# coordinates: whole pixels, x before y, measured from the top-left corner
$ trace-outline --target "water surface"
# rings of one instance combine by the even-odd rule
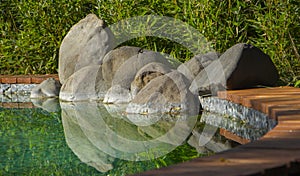
[[[208,156],[221,151],[229,149],[238,144],[227,139],[219,134],[219,126],[208,124],[201,120],[201,116],[191,116],[184,114],[170,115],[172,114],[148,115],[126,114],[123,106],[104,105],[101,103],[93,102],[61,103],[55,106],[47,104],[43,108],[15,109],[8,109],[0,108],[0,153],[0,175],[124,175],[137,173],[148,170],[186,161],[197,157]],[[234,120],[235,125],[243,127],[243,123],[239,124]]]

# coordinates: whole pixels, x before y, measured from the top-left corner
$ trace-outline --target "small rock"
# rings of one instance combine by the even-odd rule
[[[56,80],[53,78],[47,78],[49,79],[45,80],[41,83],[32,89],[30,96],[30,98],[39,98],[54,97],[58,97],[60,90],[61,86],[60,82]]]

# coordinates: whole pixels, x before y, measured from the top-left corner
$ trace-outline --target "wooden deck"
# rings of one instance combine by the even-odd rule
[[[261,88],[241,90],[225,91],[218,93],[219,98],[225,99],[260,111],[268,115],[269,117],[278,121],[278,125],[259,140],[251,143],[246,140],[240,139],[229,132],[221,130],[221,134],[241,141],[245,144],[230,150],[222,152],[210,157],[199,158],[183,163],[156,170],[149,171],[136,175],[183,175],[212,176],[263,176],[282,176],[286,175],[293,176],[300,175],[300,89],[291,87],[277,87],[273,88]]]

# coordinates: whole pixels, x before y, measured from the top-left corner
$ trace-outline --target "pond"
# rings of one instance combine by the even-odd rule
[[[214,114],[203,112],[201,116],[190,116],[182,114],[141,115],[125,114],[123,106],[105,105],[99,102],[88,102],[64,103],[54,99],[38,108],[0,108],[0,162],[0,175],[124,175],[133,174],[182,162],[198,157],[209,156],[236,146],[240,144],[225,138],[218,130],[229,127],[234,130],[242,131],[252,138],[251,133],[257,135],[263,135],[267,130],[254,128],[234,118],[226,117],[219,124],[224,125],[224,127],[209,123],[210,117],[219,118]]]

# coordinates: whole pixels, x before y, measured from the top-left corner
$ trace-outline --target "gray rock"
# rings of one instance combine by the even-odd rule
[[[104,22],[97,17],[95,14],[90,14],[73,26],[63,40],[60,47],[59,56],[59,74],[60,82],[63,84],[67,78],[71,76],[75,72],[84,67],[90,65],[101,64],[104,57],[110,50],[114,48],[114,37],[112,33],[109,28],[105,27]]]
[[[102,74],[102,69],[101,65],[95,65],[93,66],[88,66],[81,69],[76,72],[66,80],[61,89],[59,96],[60,99],[66,101],[72,101],[93,100],[99,100],[103,99],[104,96],[109,88],[109,84],[107,86],[103,79]]]
[[[193,58],[186,62],[180,65],[180,66],[176,69],[183,74],[191,81],[206,67],[213,61],[217,59],[221,55],[218,53],[214,52],[210,52],[205,54],[200,54],[193,57]]]
[[[210,92],[214,94],[221,89],[236,89],[249,88],[260,85],[269,86],[274,86],[278,78],[278,74],[276,68],[273,63],[269,56],[264,53],[258,48],[248,44],[240,43],[230,48],[224,53],[220,57],[219,59],[215,60],[203,70],[198,74],[192,83],[190,89],[194,93],[198,93],[202,95],[204,91],[205,93]]]
[[[113,85],[107,92],[104,97],[103,103],[113,103],[118,104],[127,103],[131,101],[132,100],[132,96],[130,91],[129,88],[125,88],[120,85]]]
[[[126,110],[127,113],[140,113],[144,114],[151,113],[165,113],[176,114],[184,112],[193,115],[198,114],[200,106],[200,103],[198,97],[194,95],[190,92],[188,88],[190,83],[184,75],[177,71],[173,71],[165,75],[157,77],[151,81],[142,89],[140,91],[131,102],[128,106]]]
[[[147,50],[146,50],[138,52],[137,55],[135,55],[128,59],[117,69],[112,81],[112,86],[107,93],[104,98],[104,103],[128,103],[132,98],[130,91],[131,86],[131,82],[133,81],[135,76],[139,69],[140,69],[147,64],[153,62],[158,62],[162,63],[166,65],[170,65],[168,61],[159,53]]]
[[[164,75],[172,71],[169,65],[165,65],[161,63],[155,62],[153,62],[146,65],[139,70],[135,76],[135,77],[132,83],[131,84],[131,93],[133,97],[148,83],[153,79],[159,76]]]
[[[54,97],[58,97],[60,90],[61,86],[60,82],[56,80],[53,78],[47,78],[49,79],[45,80],[41,83],[35,87],[31,90],[30,98],[37,98]]]
[[[108,53],[105,56],[103,60],[102,69],[103,77],[107,84],[111,85],[113,79],[115,74],[121,65],[127,60],[133,56],[138,55],[141,48],[137,47],[127,46],[122,46],[122,47],[112,50]]]

